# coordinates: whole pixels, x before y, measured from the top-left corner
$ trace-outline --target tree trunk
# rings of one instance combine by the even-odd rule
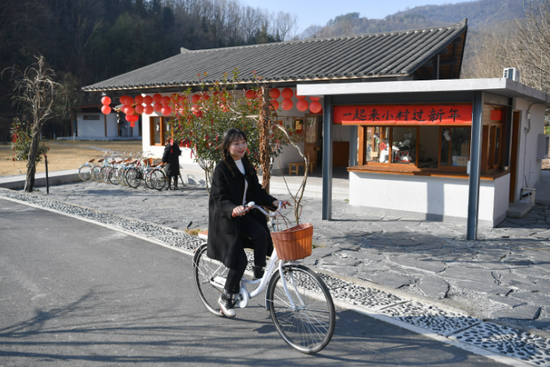
[[[38,150],[39,142],[39,136],[40,128],[37,127],[36,124],[33,124],[32,131],[32,138],[28,156],[27,169],[26,179],[24,191],[27,192],[33,192],[34,188],[36,168],[36,159]]]
[[[270,160],[269,141],[268,143],[269,135],[270,120],[269,115],[269,93],[267,85],[261,85],[261,98],[262,98],[259,122],[260,126],[260,144],[259,149],[262,174],[262,186],[269,194],[270,188],[270,179],[271,175],[270,170]]]

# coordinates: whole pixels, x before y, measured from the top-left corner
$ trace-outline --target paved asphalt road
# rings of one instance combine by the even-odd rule
[[[200,302],[194,288],[190,256],[101,226],[6,200],[0,199],[0,366],[100,366],[113,365],[166,366],[187,364],[195,366],[227,365],[232,366],[397,366],[497,366],[496,362],[350,311],[338,309],[335,335],[327,348],[316,356],[307,356],[290,349],[277,334],[266,311],[261,306],[261,300],[253,300],[247,309],[239,310],[236,319],[217,318],[208,313]]]

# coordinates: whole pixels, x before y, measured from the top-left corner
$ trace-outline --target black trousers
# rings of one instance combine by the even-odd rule
[[[267,249],[269,244],[269,233],[255,218],[250,215],[244,215],[242,219],[241,228],[241,236],[245,237],[251,240],[254,245],[254,265],[257,267],[264,267],[266,264]],[[226,293],[234,294],[239,292],[240,282],[245,271],[248,261],[243,247],[238,253],[235,266],[229,270],[225,286]]]
[[[166,177],[168,178],[168,186],[170,189],[171,185],[172,180],[174,184],[174,187],[177,187],[178,183],[178,176],[170,176]]]

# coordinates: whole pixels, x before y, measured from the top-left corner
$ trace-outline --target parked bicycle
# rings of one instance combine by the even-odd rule
[[[335,310],[333,301],[328,288],[320,277],[311,269],[302,265],[300,259],[311,253],[311,240],[309,240],[309,250],[305,245],[306,254],[298,254],[287,246],[283,248],[278,241],[274,241],[275,248],[262,278],[255,280],[242,279],[239,293],[236,297],[236,307],[243,308],[247,306],[250,299],[259,295],[267,288],[265,296],[266,304],[277,331],[288,345],[302,353],[311,354],[318,352],[325,348],[331,340],[335,327]],[[221,262],[211,259],[207,255],[207,245],[205,244],[196,249],[193,260],[194,278],[201,300],[209,311],[217,316],[223,316],[217,301],[224,288],[227,275],[229,269]],[[269,217],[274,229],[274,236],[278,231],[276,219],[281,213],[281,204],[276,212],[270,214],[260,207],[251,202],[246,205],[247,210],[256,208]],[[256,287],[250,293],[247,286]]]

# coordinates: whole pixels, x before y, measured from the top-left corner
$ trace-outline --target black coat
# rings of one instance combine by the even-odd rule
[[[180,172],[179,159],[180,154],[181,156],[181,150],[175,142],[172,146],[168,143],[166,145],[163,153],[162,162],[167,163],[165,167],[165,171],[167,176],[171,177],[175,176],[179,176]]]
[[[221,160],[217,165],[214,171],[209,200],[209,215],[207,256],[222,262],[229,268],[234,267],[238,249],[254,246],[240,236],[242,217],[232,217],[232,212],[235,207],[242,204],[245,177],[234,164],[231,171],[225,161]],[[277,200],[266,192],[260,184],[255,170],[251,173],[248,167],[245,167],[248,186],[246,202],[254,201],[257,205],[272,206],[273,201]],[[265,215],[257,210],[252,210],[245,215],[251,215],[269,232]],[[269,242],[267,253],[269,256],[274,248],[269,235]]]

